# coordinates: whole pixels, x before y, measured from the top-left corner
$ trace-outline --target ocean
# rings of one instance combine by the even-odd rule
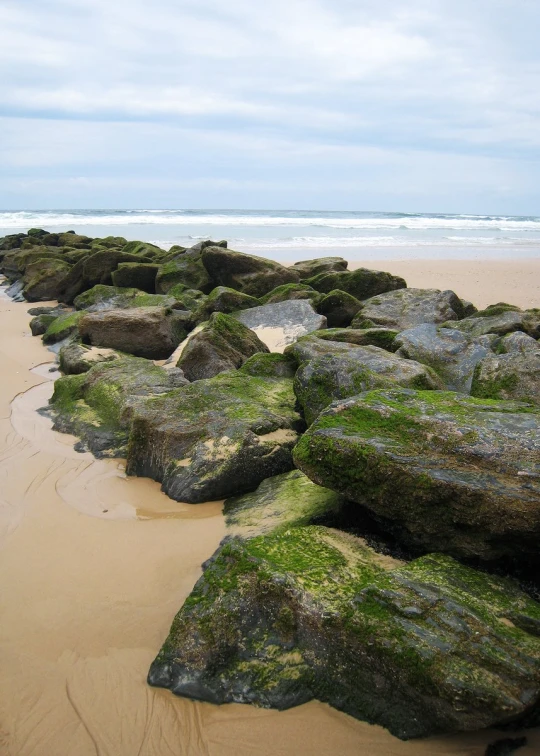
[[[129,240],[138,239],[152,242],[167,249],[174,244],[190,246],[200,239],[227,239],[231,248],[278,260],[293,261],[311,256],[338,255],[353,259],[503,259],[540,257],[540,216],[498,216],[492,215],[366,212],[362,211],[271,211],[249,210],[133,210],[84,210],[0,211],[0,236],[37,227],[53,231],[73,230],[90,236],[121,235]]]

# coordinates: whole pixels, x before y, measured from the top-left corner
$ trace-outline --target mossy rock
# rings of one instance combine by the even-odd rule
[[[296,371],[296,362],[290,356],[278,353],[266,353],[258,352],[245,361],[240,370],[243,374],[257,377],[270,378],[294,378]]]
[[[360,268],[353,271],[323,272],[304,281],[318,291],[325,294],[337,289],[345,292],[362,301],[376,295],[407,287],[404,279],[386,272],[377,271],[364,268]]]
[[[327,323],[329,328],[341,328],[349,326],[354,318],[362,309],[363,305],[360,301],[350,294],[336,289],[328,293],[318,301],[316,308],[318,312],[327,318]]]
[[[53,314],[47,313],[34,316],[30,322],[30,329],[33,336],[37,336],[42,335],[46,332],[48,328],[58,317],[59,313]]]
[[[129,243],[124,237],[116,236],[109,236],[107,237],[93,239],[91,243],[93,247],[99,247],[105,249],[115,249],[122,250]]]
[[[290,266],[292,271],[296,272],[301,280],[308,279],[318,275],[334,272],[341,272],[346,270],[348,266],[348,262],[344,258],[336,257],[324,257],[298,262]]]
[[[230,316],[220,312],[214,312],[198,332],[192,335],[182,352],[177,364],[182,369],[188,380],[193,381],[210,378],[225,371],[240,368],[248,358],[259,352],[268,352],[266,345],[258,338],[254,332]]]
[[[141,255],[153,259],[159,258],[165,254],[164,250],[156,245],[147,242],[135,241],[130,241],[122,249],[123,252],[130,254]]]
[[[464,317],[465,312],[461,301],[453,291],[447,290],[406,288],[383,293],[366,300],[363,309],[355,318],[352,323],[353,328],[362,327],[362,323],[367,323],[379,326],[401,330],[409,329],[424,323],[439,324],[448,321],[454,321]]]
[[[260,301],[256,298],[250,296],[224,286],[220,286],[213,289],[207,297],[201,299],[193,314],[193,318],[194,322],[199,323],[208,320],[212,313],[219,312],[227,314],[246,309],[260,305]],[[180,301],[184,301],[180,293]]]
[[[315,302],[320,301],[321,295],[311,287],[305,284],[297,283],[289,283],[278,286],[274,289],[260,298],[259,304],[268,304],[291,300],[306,299]]]
[[[298,274],[274,261],[245,254],[216,246],[209,246],[202,250],[202,260],[207,271],[214,284],[228,287],[237,290],[254,297],[261,297],[281,285],[291,283],[298,283],[299,279]]]
[[[76,312],[66,314],[60,315],[51,322],[43,336],[43,342],[46,344],[55,344],[73,335],[78,335],[78,324],[84,313]]]
[[[168,291],[178,284],[182,284],[188,288],[198,290],[208,294],[216,285],[212,280],[202,262],[201,252],[190,252],[189,250],[177,256],[172,260],[161,265],[156,277],[156,293],[168,293]]]
[[[478,338],[484,335],[491,334],[502,336],[515,331],[526,331],[526,313],[518,310],[508,309],[498,312],[498,308],[494,308],[495,314],[484,315],[480,312],[457,322],[447,322],[442,325],[444,327],[457,329],[471,338]]]
[[[395,352],[397,348],[395,344],[395,339],[399,332],[394,329],[372,327],[367,329],[339,328],[330,328],[312,333],[313,335],[320,339],[337,342],[343,342],[359,346],[375,346],[391,352]]]
[[[197,289],[191,289],[182,284],[176,284],[168,290],[167,295],[175,300],[174,308],[190,311],[195,311],[203,304],[207,296],[201,291]]]
[[[98,363],[82,374],[68,375],[56,381],[50,407],[55,429],[76,435],[82,438],[78,448],[89,449],[98,457],[125,457],[133,410],[140,403],[155,395],[166,393],[187,383],[180,370],[166,370],[147,360],[123,355],[120,359]]]
[[[201,380],[165,396],[153,398],[136,410],[129,447],[127,473],[149,477],[162,483],[162,488],[172,499],[194,503],[216,500],[254,490],[264,479],[293,469],[291,451],[305,425],[297,410],[291,379],[264,378],[247,375],[240,370],[223,373],[209,380]]]
[[[523,351],[513,351],[506,354],[489,355],[477,364],[472,382],[471,393],[474,397],[493,399],[526,401],[540,406],[540,345],[536,342],[537,346]]]
[[[152,263],[135,263],[121,263],[115,271],[111,274],[113,285],[118,287],[135,288],[150,294],[155,294],[155,283],[159,265]]]
[[[27,266],[37,261],[50,260],[51,262],[55,260],[63,261],[64,257],[61,252],[54,248],[39,245],[28,249],[17,249],[8,252],[4,255],[2,263],[2,272],[9,280],[16,280],[24,276]]]
[[[71,269],[71,265],[61,260],[39,259],[27,265],[23,279],[25,284],[23,291],[24,297],[30,302],[54,300],[58,295],[64,279]]]
[[[347,398],[371,390],[401,386],[414,389],[431,390],[444,388],[443,383],[431,369],[413,360],[403,359],[376,347],[367,346],[354,348],[345,354],[328,354],[303,363],[297,371],[294,382],[295,393],[303,409],[306,422],[310,425],[321,412],[334,401]]]
[[[101,285],[96,285],[76,297],[73,304],[79,310],[85,310],[89,312],[95,312],[103,310],[148,307],[169,307],[177,303],[175,298],[167,295],[160,295],[148,294],[140,289]]]
[[[313,359],[327,355],[346,355],[359,346],[355,343],[343,340],[334,341],[330,338],[325,338],[326,331],[322,330],[303,336],[288,346],[284,349],[284,354],[294,360],[298,366]]]
[[[75,342],[67,344],[60,349],[59,356],[59,366],[61,371],[66,375],[78,375],[87,372],[98,363],[120,359],[122,355],[114,350],[102,348],[91,347]]]
[[[457,557],[491,561],[503,559],[539,566],[538,540],[540,532],[540,411],[529,404],[478,399],[451,392],[397,390],[367,392],[333,404],[318,417],[295,449],[295,464],[316,483],[336,491],[370,510],[379,522],[407,546],[414,549],[443,551]]]
[[[249,539],[232,538],[205,565],[203,575],[173,621],[168,637],[150,669],[148,683],[169,689],[175,694],[213,703],[249,703],[283,710],[317,698],[354,717],[384,727],[402,739],[463,731],[471,731],[504,723],[537,724],[539,720],[540,676],[540,606],[520,591],[514,583],[469,569],[448,557],[432,554],[405,565],[377,554],[360,540],[320,526],[294,527]]]

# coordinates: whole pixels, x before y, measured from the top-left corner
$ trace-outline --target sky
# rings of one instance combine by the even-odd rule
[[[241,0],[0,0],[0,209],[121,208],[220,208],[377,210],[417,212],[540,214],[540,49],[538,44],[539,0],[272,0],[266,3]]]

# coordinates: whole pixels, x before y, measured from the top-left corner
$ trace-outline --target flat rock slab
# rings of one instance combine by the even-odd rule
[[[366,507],[408,547],[447,552],[453,556],[478,558],[486,561],[508,558],[531,565],[540,563],[538,544],[540,536],[540,411],[531,405],[515,402],[482,400],[451,392],[399,390],[367,392],[347,400],[335,402],[321,414],[302,438],[294,453],[295,464],[316,483],[336,491]]]
[[[326,318],[316,313],[308,300],[292,300],[255,307],[238,313],[234,316],[242,323],[256,332],[257,336],[269,347],[271,351],[282,352],[284,348],[306,334],[326,327]]]
[[[172,623],[171,631],[149,672],[148,681],[179,695],[221,704],[233,702],[285,709],[317,698],[357,718],[386,728],[402,739],[462,731],[469,731],[522,719],[538,722],[540,691],[540,606],[520,591],[515,584],[465,567],[446,556],[429,555],[404,565],[374,552],[360,540],[327,528],[310,526],[292,528],[249,539],[235,538],[224,544],[206,564],[204,573]]]

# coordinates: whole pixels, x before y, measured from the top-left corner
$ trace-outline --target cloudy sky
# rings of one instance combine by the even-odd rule
[[[538,44],[539,0],[278,0],[265,3],[241,0],[0,0],[0,209],[91,208],[291,208],[540,214],[540,54]]]

